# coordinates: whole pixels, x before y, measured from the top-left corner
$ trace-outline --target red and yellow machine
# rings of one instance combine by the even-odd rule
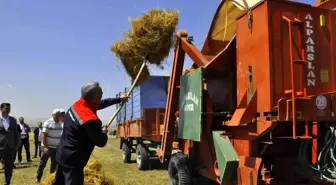
[[[336,180],[336,159],[335,155],[336,139],[336,13],[336,0],[318,1],[315,6],[290,1],[276,0],[255,1],[243,0],[231,1],[227,0],[221,2],[212,23],[204,45],[201,51],[192,45],[191,40],[186,31],[178,31],[177,41],[171,73],[161,146],[158,153],[162,162],[169,160],[169,182],[174,185],[192,184],[191,177],[196,173],[223,185],[254,185],[265,184],[280,185],[303,184],[307,185],[320,184],[333,184]],[[179,152],[172,154],[172,145],[174,138],[174,128],[177,117],[179,122],[178,127]],[[194,62],[190,69],[183,72],[184,57],[186,53]]]

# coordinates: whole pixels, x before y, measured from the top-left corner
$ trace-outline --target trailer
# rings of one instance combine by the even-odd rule
[[[160,147],[157,151],[161,162],[169,161],[168,170],[169,183],[173,185],[190,185],[196,173],[222,185],[311,185],[334,184],[336,180],[336,161],[335,157],[336,135],[336,18],[336,0],[317,1],[314,6],[302,3],[280,0],[240,0],[234,1],[222,0],[216,12],[203,47],[200,51],[192,43],[192,39],[184,29],[176,33],[176,44],[164,118],[164,130]],[[172,149],[175,127],[178,115],[178,152],[173,154]],[[183,72],[183,68],[185,53],[195,62],[187,71]]]
[[[157,149],[160,145],[163,128],[163,121],[165,109],[167,93],[168,81],[169,78],[165,76],[151,76],[149,79],[142,83],[131,93],[129,101],[124,106],[118,114],[116,119],[117,121],[116,128],[117,126],[117,137],[120,138],[120,147],[123,151],[123,163],[131,163],[131,154],[136,152],[137,159],[136,157],[137,165],[139,170],[145,170],[149,167],[148,158],[156,156],[156,151],[150,150],[150,148]],[[117,96],[117,97],[124,93],[120,92]],[[130,89],[125,88],[125,93]]]

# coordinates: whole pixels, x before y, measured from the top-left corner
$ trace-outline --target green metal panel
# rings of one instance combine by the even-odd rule
[[[220,171],[220,176],[221,184],[228,184],[237,178],[237,172],[239,160],[238,154],[236,152],[229,138],[227,137],[221,137],[220,135],[226,132],[222,131],[213,131],[213,136],[216,155],[217,160],[219,169]]]
[[[179,138],[181,138],[196,141],[201,141],[201,134],[202,102],[202,67],[190,73],[182,76],[181,77],[180,83],[179,116],[178,134]]]

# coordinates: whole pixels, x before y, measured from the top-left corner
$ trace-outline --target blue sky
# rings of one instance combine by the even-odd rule
[[[129,29],[130,25],[128,21],[128,17],[135,17],[152,8],[174,8],[180,10],[180,16],[179,29],[187,29],[190,35],[194,36],[196,46],[201,47],[216,9],[220,1],[216,0],[141,0],[127,0],[123,1],[101,0],[74,0],[70,1],[60,0],[55,1],[35,0],[31,1],[23,0],[0,0],[0,92],[0,102],[12,102],[12,115],[17,116],[23,116],[28,118],[41,117],[49,117],[54,108],[60,108],[67,109],[80,95],[80,87],[89,80],[98,80],[103,88],[105,97],[113,96],[129,84],[129,79],[117,60],[110,51],[110,47],[113,42],[122,38],[122,31]],[[102,119],[108,119],[116,108],[112,107],[99,112]],[[155,70],[152,74],[169,74],[171,58],[169,56],[167,70],[163,71]],[[308,4],[314,2],[310,0]]]

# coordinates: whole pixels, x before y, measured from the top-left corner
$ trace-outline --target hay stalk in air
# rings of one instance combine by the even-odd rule
[[[131,19],[131,30],[124,32],[124,38],[114,43],[111,48],[112,52],[120,59],[128,75],[134,80],[138,73],[141,65],[146,58],[148,63],[161,68],[163,67],[163,63],[168,56],[174,43],[174,35],[178,22],[178,18],[179,12],[176,10],[168,10],[152,9],[137,18]],[[150,74],[147,65],[140,77],[139,82],[147,79]]]
[[[170,50],[173,46],[174,40],[174,35],[178,22],[178,18],[179,12],[176,10],[168,10],[152,9],[143,15],[131,20],[132,30],[124,32],[125,38],[114,43],[111,48],[112,52],[120,59],[127,73],[132,79],[132,87],[127,94],[130,95],[136,85],[149,78],[150,75],[149,70],[145,63],[152,64],[160,68],[163,68],[163,62],[169,55]],[[108,126],[112,123],[124,104],[122,104],[110,119],[107,125]]]

